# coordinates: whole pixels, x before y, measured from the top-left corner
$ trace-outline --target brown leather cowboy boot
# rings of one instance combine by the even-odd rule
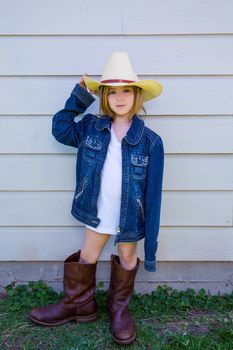
[[[97,305],[95,297],[96,277],[96,267],[97,263],[83,263],[79,262],[81,251],[81,250],[69,256],[64,262],[64,278],[63,282],[64,290],[64,298],[55,304],[52,304],[32,309],[29,315],[30,320],[38,324],[46,326],[54,326],[59,325],[71,320],[75,320],[77,322],[87,322],[96,320],[97,316]]]
[[[120,265],[120,261],[119,256],[111,254],[111,272],[109,288],[108,293],[108,301],[107,306],[109,314],[111,319],[112,325],[112,336],[115,342],[122,344],[129,344],[135,341],[136,335],[136,331],[134,322],[130,314],[128,307],[131,297],[134,286],[135,277],[137,272],[140,265],[140,260],[138,257],[136,267],[130,270],[126,270]]]

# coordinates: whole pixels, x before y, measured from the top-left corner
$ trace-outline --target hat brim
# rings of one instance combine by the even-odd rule
[[[144,102],[152,99],[155,98],[161,94],[163,90],[162,84],[158,82],[153,80],[142,80],[131,83],[123,83],[121,82],[117,83],[105,84],[97,81],[86,76],[84,76],[84,80],[86,85],[90,90],[95,91],[96,96],[99,96],[100,90],[98,89],[102,86],[136,86],[142,89],[142,97]]]

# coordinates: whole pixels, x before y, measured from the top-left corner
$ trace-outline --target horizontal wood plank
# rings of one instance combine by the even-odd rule
[[[143,117],[146,126],[150,128],[161,136],[163,140],[165,153],[173,154],[182,153],[188,154],[192,153],[207,154],[218,154],[220,153],[233,154],[233,116],[206,116],[200,115],[198,116],[151,116]],[[51,133],[52,127],[52,115],[45,116],[41,115],[36,115],[20,116],[13,115],[11,116],[0,116],[0,153],[15,154],[31,154],[44,153],[42,154],[53,153],[59,154],[61,153],[76,154],[77,149],[63,145],[55,140]],[[75,119],[77,122],[81,117]]]
[[[73,196],[74,191],[64,192],[7,192],[0,192],[0,226],[74,226],[82,224],[74,218],[70,213]],[[222,191],[211,192],[195,191],[164,191],[162,197],[161,226],[232,226],[232,194],[230,191],[226,192]]]
[[[82,1],[84,0],[65,0],[61,1],[51,0],[49,2],[44,0],[37,0],[32,2],[27,0],[22,0],[19,2],[11,2],[3,0],[1,8],[0,35],[30,35],[63,34],[61,35],[70,34],[101,34],[103,33],[108,34],[121,33],[122,29],[122,9],[120,0],[109,1],[107,0],[99,0],[98,2],[94,0]]]
[[[232,4],[231,0],[224,0],[220,2],[217,0],[202,0],[201,2],[196,0],[187,1],[183,0],[176,0],[175,6],[173,0],[159,1],[161,0],[147,0],[146,3],[139,0],[111,0],[113,1],[101,0],[76,1],[68,0],[59,1],[53,0],[47,1],[35,1],[21,0],[20,3],[7,1],[2,1],[3,5],[1,9],[0,34],[22,34],[29,35],[34,34],[38,35],[57,34],[69,35],[78,34],[119,34],[172,34],[179,33],[183,34],[196,33],[233,33],[232,20]]]
[[[40,76],[63,75],[68,76],[81,75],[86,72],[90,75],[101,75],[105,63],[114,50],[119,50],[128,52],[134,68],[138,75],[213,75],[233,74],[233,35],[215,35],[211,36],[207,35],[197,36],[191,35],[172,36],[160,36],[162,37],[150,36],[71,36],[67,37],[63,36],[12,36],[0,37],[0,50],[1,54],[0,61],[0,75],[7,75],[11,76],[22,75],[29,76],[33,75]],[[101,46],[101,52],[93,59],[93,53],[98,52]],[[138,47],[140,47],[140,55],[138,52]]]
[[[82,248],[85,227],[80,227],[20,227],[16,228],[12,227],[4,228],[0,227],[0,261],[62,261],[70,254]],[[160,230],[158,251],[157,256],[157,261],[233,261],[233,231],[232,227],[226,228],[208,228],[201,227],[196,228],[190,227],[173,227],[175,228],[162,227]],[[117,253],[117,247],[114,246],[114,236],[110,236],[110,238],[103,250],[99,260],[109,261],[111,253]],[[138,256],[144,261],[144,238],[138,244]]]
[[[28,155],[0,155],[0,162],[1,167],[0,178],[0,190],[4,191],[72,191],[75,185],[76,165],[76,155],[71,154],[65,155],[52,155],[48,154],[44,155]],[[163,188],[165,190],[233,190],[233,155],[185,155],[173,155],[167,154],[165,157],[164,179]]]
[[[158,79],[154,76],[148,77],[159,80],[162,84],[164,88],[163,94],[156,99],[145,103],[148,114],[153,115],[200,115],[204,114],[213,115],[222,115],[220,114],[232,115],[233,105],[233,76],[211,76],[161,77]],[[0,115],[11,114],[24,115],[33,114],[37,115],[46,114],[52,114],[63,107],[76,83],[79,81],[80,77],[75,78],[71,77],[0,77],[0,93],[1,97],[0,104]],[[97,112],[99,111],[98,99],[89,107],[88,111]]]
[[[214,33],[233,33],[232,13],[233,9],[233,4],[231,0],[225,0],[221,1],[215,0],[204,0],[200,1],[194,0],[189,1],[183,0],[167,0],[163,1],[157,0],[147,0],[146,3],[139,0],[125,0],[123,3],[123,31],[127,34],[175,34],[179,33],[183,34],[198,33],[198,34],[205,33],[213,34]]]

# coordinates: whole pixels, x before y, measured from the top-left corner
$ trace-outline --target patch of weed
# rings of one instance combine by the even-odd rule
[[[130,349],[139,350],[233,350],[233,294],[212,296],[203,289],[197,292],[190,288],[185,291],[179,291],[166,286],[160,286],[150,294],[133,293],[129,307],[137,328],[137,337],[134,344],[127,347]],[[12,284],[6,287],[7,297],[0,300],[0,350],[10,349],[39,350],[93,350],[105,350],[126,349],[113,342],[111,334],[111,323],[106,311],[107,297],[107,291],[103,291],[103,284],[99,283],[97,287],[96,296],[98,307],[98,318],[95,322],[80,324],[71,322],[55,327],[43,327],[31,323],[28,318],[28,313],[32,308],[58,302],[64,296],[64,292],[58,293],[41,281],[16,286]]]

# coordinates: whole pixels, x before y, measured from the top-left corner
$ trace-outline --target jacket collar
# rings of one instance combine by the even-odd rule
[[[134,115],[131,125],[125,137],[125,139],[128,143],[133,145],[138,143],[140,140],[142,136],[144,129],[144,122],[138,115]],[[112,122],[111,118],[107,115],[101,117],[99,117],[96,122],[95,126],[97,130],[101,131],[106,128],[110,130],[111,130]]]

